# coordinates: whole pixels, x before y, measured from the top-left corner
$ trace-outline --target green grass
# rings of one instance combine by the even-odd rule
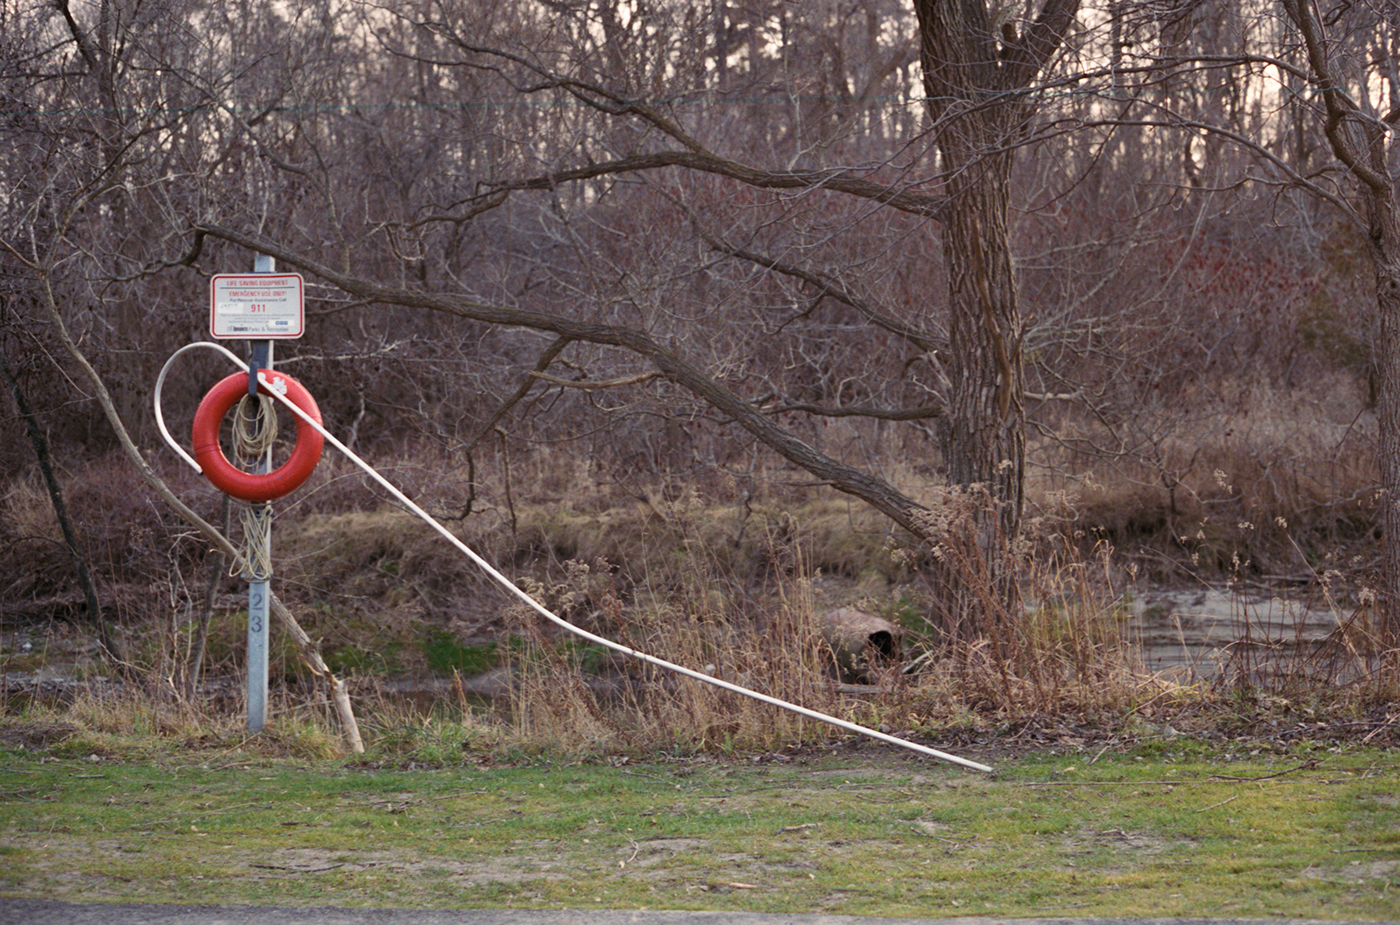
[[[228,752],[165,754],[158,759],[117,761],[0,750],[0,894],[81,901],[152,901],[444,908],[621,908],[737,910],[900,916],[1282,916],[1360,920],[1400,918],[1400,761],[1389,751],[1304,752],[1230,760],[1194,747],[1171,755],[1033,756],[1001,761],[995,777],[884,755],[735,763],[708,761],[397,770],[369,769],[337,761],[288,762]]]
[[[436,630],[429,633],[424,647],[428,669],[444,674],[455,671],[465,675],[480,674],[499,666],[500,659],[495,642],[472,645],[462,645],[449,631]]]

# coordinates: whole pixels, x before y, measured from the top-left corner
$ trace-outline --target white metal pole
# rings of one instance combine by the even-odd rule
[[[259,532],[256,542],[267,544],[262,550],[249,550],[248,562],[267,564],[268,574],[250,574],[247,661],[247,727],[250,732],[258,733],[266,726],[268,697],[271,554],[270,504],[268,505],[266,530]],[[251,340],[249,395],[257,395],[257,372],[260,368],[270,370],[273,366],[273,340]],[[254,273],[275,273],[275,260],[270,256],[257,254],[254,261]],[[270,447],[267,455],[256,464],[254,472],[263,473],[270,471],[271,451]]]

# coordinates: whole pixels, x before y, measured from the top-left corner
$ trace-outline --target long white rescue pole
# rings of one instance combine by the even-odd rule
[[[842,719],[781,700],[639,651],[587,631],[559,617],[537,602],[399,490],[356,454],[284,396],[269,388],[268,392],[321,433],[324,438],[378,483],[405,507],[429,525],[521,601],[547,619],[569,632],[589,641],[640,660],[694,679],[821,722],[941,760],[979,771],[991,773],[993,769],[986,765],[886,734]]]
[[[993,768],[983,764],[909,741],[755,691],[645,653],[589,632],[557,616],[527,594],[387,480],[355,453],[284,395],[271,388],[266,378],[259,373],[259,381],[269,385],[267,392],[315,429],[329,442],[393,496],[399,503],[426,523],[523,603],[553,623],[570,633],[607,648],[659,667],[841,729],[947,762],[982,772],[993,773]],[[244,366],[237,356],[218,343],[201,342],[185,345],[169,358],[157,379],[154,398],[156,423],[165,441],[196,471],[202,471],[199,465],[170,435],[164,423],[161,408],[161,393],[166,374],[175,359],[188,350],[203,347],[221,352],[240,367]]]

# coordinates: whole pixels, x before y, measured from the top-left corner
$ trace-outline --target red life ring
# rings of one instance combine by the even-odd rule
[[[287,495],[303,484],[317,466],[325,441],[319,431],[297,415],[297,438],[292,454],[284,464],[271,472],[263,474],[248,473],[237,468],[229,462],[220,445],[219,432],[224,415],[243,396],[248,394],[248,373],[234,373],[215,385],[202,400],[195,414],[192,430],[193,454],[203,473],[215,487],[236,498],[253,503],[267,502]],[[286,374],[263,371],[280,392],[280,385],[285,384],[285,396],[319,425],[321,417],[315,401],[304,387]],[[268,385],[259,381],[259,391],[269,394]]]

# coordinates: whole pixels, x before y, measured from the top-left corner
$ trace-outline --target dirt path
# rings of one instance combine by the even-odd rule
[[[865,918],[848,916],[689,911],[453,910],[356,909],[328,908],[82,904],[0,898],[0,925],[577,925],[583,921],[593,925],[810,925],[987,925],[1009,921],[982,917],[922,919]],[[1137,919],[1098,917],[1091,919],[1015,919],[1015,925],[1071,925],[1077,921],[1097,925],[1348,925],[1320,920],[1180,919]]]

